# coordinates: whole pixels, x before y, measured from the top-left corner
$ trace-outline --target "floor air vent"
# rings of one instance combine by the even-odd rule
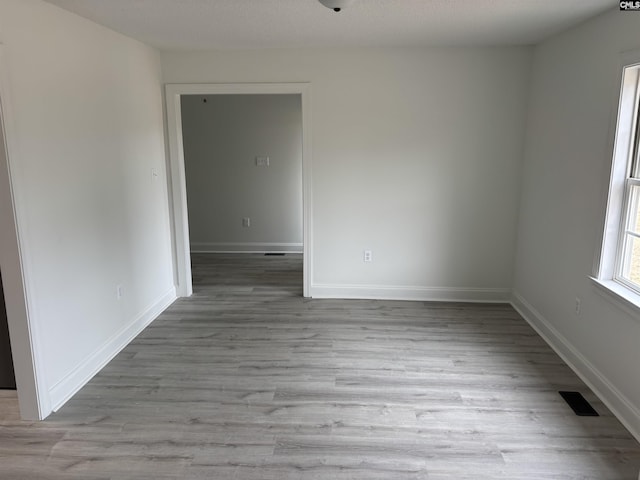
[[[263,255],[268,256],[283,256],[286,254],[284,253],[266,253]]]
[[[600,416],[597,412],[589,403],[583,396],[581,393],[577,392],[564,391],[560,391],[559,393],[567,403],[578,416]]]

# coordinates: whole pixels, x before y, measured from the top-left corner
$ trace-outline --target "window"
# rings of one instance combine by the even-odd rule
[[[612,162],[602,246],[595,268],[594,283],[615,301],[621,301],[623,306],[633,310],[633,314],[637,315],[640,304],[640,52],[636,52],[623,63],[619,97]]]
[[[639,110],[640,86],[639,75],[640,65],[625,67],[621,102],[625,100],[630,104],[625,108],[632,107],[625,118],[619,118],[616,137],[629,137],[616,139],[624,142],[627,146],[626,170],[624,184],[623,206],[622,210],[620,236],[617,248],[617,256],[615,280],[630,288],[640,292],[640,158]],[[621,125],[620,121],[627,121],[629,125]],[[622,114],[625,107],[621,103],[620,109]],[[630,92],[624,92],[627,88]]]

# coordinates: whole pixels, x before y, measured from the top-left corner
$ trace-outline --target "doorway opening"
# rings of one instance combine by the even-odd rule
[[[303,245],[302,210],[302,111],[300,94],[217,94],[213,95],[181,95],[181,116],[193,285],[196,293],[234,286],[244,289],[250,288],[268,292],[302,296],[302,249]]]
[[[192,295],[193,287],[192,254],[201,260],[205,252],[229,256],[243,259],[242,266],[247,269],[247,255],[260,256],[253,265],[274,265],[283,255],[289,268],[295,270],[296,254],[302,270],[302,295],[308,298],[311,273],[311,169],[310,146],[310,88],[308,84],[174,84],[166,86],[166,97],[172,202],[175,280],[179,297]],[[263,113],[270,108],[289,112],[289,120],[298,115],[298,125],[288,129],[281,128],[288,121],[270,120]],[[285,135],[278,142],[269,144],[273,137]],[[216,145],[216,155],[212,155],[211,145]],[[213,185],[205,183],[217,177]],[[245,129],[237,128],[244,123]]]

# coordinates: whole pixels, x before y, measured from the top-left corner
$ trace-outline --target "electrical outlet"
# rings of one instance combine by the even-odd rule
[[[363,256],[363,261],[368,263],[371,262],[372,262],[372,251],[370,250],[365,250]]]
[[[582,298],[576,297],[575,302],[575,315],[580,316],[581,312],[581,299]]]
[[[250,227],[251,222],[250,219],[251,218],[246,217],[242,219],[242,226],[247,228]]]
[[[263,167],[268,167],[270,164],[270,160],[268,156],[256,156],[255,158],[256,166]]]
[[[122,299],[122,298],[124,294],[123,286],[120,284],[119,283],[116,287],[116,296],[118,300]]]

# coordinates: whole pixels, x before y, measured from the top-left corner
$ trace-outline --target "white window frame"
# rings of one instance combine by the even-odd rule
[[[624,278],[624,266],[623,257],[628,248],[627,233],[632,200],[631,192],[634,185],[640,186],[639,148],[640,124],[640,50],[622,55],[615,99],[618,108],[612,127],[612,160],[604,222],[602,244],[594,263],[594,273],[591,279],[601,292],[636,318],[640,312],[640,286]]]
[[[640,166],[638,165],[640,152],[638,151],[640,136],[639,128],[640,114],[640,64],[628,65],[623,71],[624,76],[630,74],[633,78],[628,83],[623,81],[620,104],[625,101],[624,97],[627,93],[629,97],[633,96],[629,138],[625,139],[627,144],[627,153],[625,161],[626,167],[622,213],[616,255],[616,265],[613,279],[640,295],[640,285],[629,280],[627,269],[629,262],[625,261],[631,254],[630,236],[640,239],[640,233],[631,231],[630,225],[633,220],[630,216],[637,211],[637,205],[638,197],[633,197],[633,187],[640,187]],[[620,122],[629,120],[618,116],[618,124],[616,130],[616,139],[617,141],[621,128]],[[622,111],[625,106],[621,104],[618,109]],[[624,88],[629,88],[630,92],[624,92]]]

